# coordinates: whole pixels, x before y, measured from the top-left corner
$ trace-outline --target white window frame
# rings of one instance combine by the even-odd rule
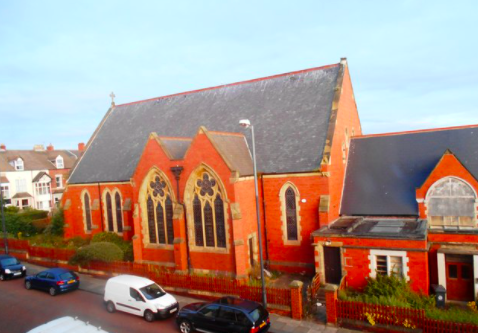
[[[390,257],[402,257],[402,268],[403,276],[407,282],[410,280],[408,273],[409,273],[409,269],[408,265],[409,259],[406,251],[381,250],[370,250],[369,260],[370,276],[372,278],[377,278],[377,256],[387,256],[387,275],[390,276],[392,271],[390,260]]]
[[[3,195],[3,197],[5,200],[10,199],[10,193],[9,184],[7,183],[2,183],[4,184],[0,184],[1,188],[1,192]]]
[[[56,162],[56,168],[59,169],[64,169],[64,160],[62,156],[60,154],[58,157],[57,155]]]
[[[22,159],[21,158],[17,158],[14,162],[14,166],[16,171],[24,171],[24,163]]]
[[[44,195],[51,194],[51,183],[49,182],[37,182],[35,185],[35,191],[36,195]]]
[[[55,187],[59,188],[62,188],[63,186],[62,175],[60,174],[61,175],[56,175],[55,178],[56,184],[57,186]]]

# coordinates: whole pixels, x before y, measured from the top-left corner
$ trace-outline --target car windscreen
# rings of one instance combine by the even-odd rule
[[[7,259],[2,259],[1,262],[2,266],[6,266],[15,265],[19,264],[19,261],[15,258],[5,258]]]
[[[70,272],[66,272],[59,275],[60,280],[69,280],[76,279],[76,277]]]
[[[166,293],[161,287],[156,284],[152,284],[145,287],[139,289],[142,294],[149,300],[156,299],[165,295]]]
[[[261,306],[258,307],[250,312],[249,314],[254,323],[258,323],[256,322],[263,319],[267,316],[267,313],[265,309]]]

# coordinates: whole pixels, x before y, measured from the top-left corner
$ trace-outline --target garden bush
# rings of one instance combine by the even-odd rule
[[[17,238],[21,235],[28,237],[35,235],[39,232],[33,225],[31,220],[25,218],[19,214],[14,214],[9,213],[5,215],[5,220],[6,228],[7,232]]]
[[[63,208],[58,208],[53,214],[51,224],[51,234],[54,235],[59,236],[63,236],[64,234],[64,215]]]
[[[115,244],[123,251],[123,261],[133,261],[134,259],[133,251],[132,242],[127,241],[123,240],[123,238],[118,235],[114,233],[108,232],[100,232],[102,233],[95,234],[92,238],[91,243],[102,242],[107,242]]]
[[[106,262],[121,261],[123,258],[123,252],[116,244],[109,242],[96,242],[85,246],[78,249],[76,253],[69,259],[69,264],[74,265],[80,265],[85,266],[91,261],[99,261]]]

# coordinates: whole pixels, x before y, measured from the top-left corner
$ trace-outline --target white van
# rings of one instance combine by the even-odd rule
[[[158,317],[164,318],[174,314],[178,311],[179,305],[176,299],[171,295],[167,293],[158,285],[154,282],[148,279],[142,277],[130,275],[121,275],[109,279],[106,284],[104,299],[107,311],[111,313],[117,310],[133,314],[144,317],[146,321],[151,322]]]
[[[78,333],[109,333],[99,327],[93,326],[88,323],[78,319],[77,317],[66,316],[59,318],[37,327],[27,332],[28,333],[69,333],[73,332]]]

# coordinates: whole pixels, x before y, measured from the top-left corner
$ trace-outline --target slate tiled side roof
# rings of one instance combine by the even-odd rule
[[[163,146],[167,151],[171,157],[172,159],[177,160],[183,159],[186,152],[191,144],[192,140],[191,138],[161,138],[161,137],[157,139],[160,140],[163,145]]]
[[[325,144],[331,109],[341,64],[327,66],[260,79],[168,96],[117,106],[109,111],[91,139],[86,151],[70,177],[69,183],[86,183],[116,181],[128,181],[135,170],[144,146],[151,132],[156,132],[158,136],[179,137],[194,137],[199,127],[204,126],[210,131],[233,132],[237,133],[242,131],[238,123],[240,119],[249,119],[255,128],[258,172],[269,173],[305,172],[319,169]],[[250,147],[250,135],[247,130],[246,135]]]
[[[19,157],[24,161],[24,170],[47,170],[56,169],[55,160],[58,155],[62,156],[64,160],[64,168],[68,169],[73,167],[80,156],[80,152],[71,150],[38,151],[28,150],[9,150],[5,151],[0,151],[0,169],[2,172],[15,171],[15,168],[9,164],[10,161],[15,160]]]
[[[415,189],[421,186],[447,149],[451,150],[474,177],[478,179],[478,125],[455,128],[430,130],[379,135],[366,136],[352,139],[350,147],[343,194],[341,210],[341,215],[410,216],[418,216],[418,206],[416,199]]]
[[[253,175],[253,163],[251,153],[244,136],[230,133],[212,132],[208,132],[208,135],[221,155],[225,160],[227,165],[234,171],[238,171],[241,176],[246,176]]]

